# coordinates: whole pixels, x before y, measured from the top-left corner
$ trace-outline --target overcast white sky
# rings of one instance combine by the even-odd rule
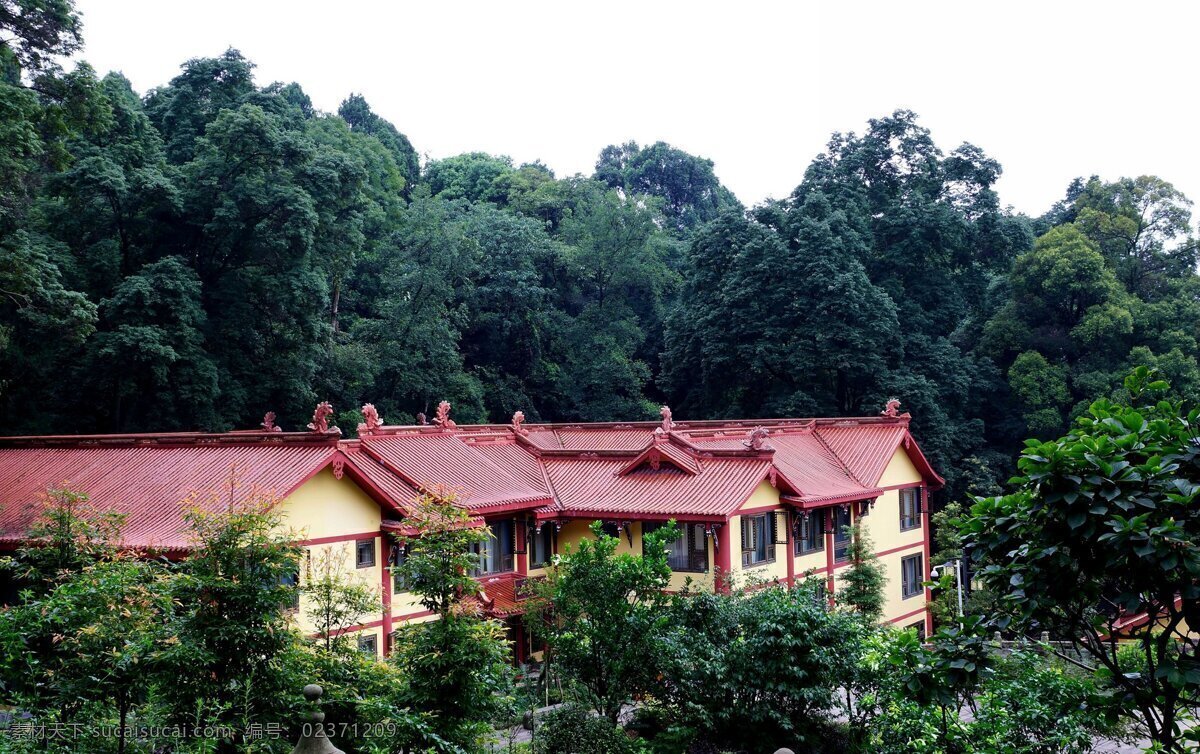
[[[833,131],[863,130],[866,120],[902,107],[916,111],[944,151],[970,140],[1002,163],[1005,172],[998,187],[1002,202],[1036,215],[1058,199],[1073,176],[1157,174],[1200,201],[1200,155],[1197,147],[1200,2],[896,2],[598,2],[326,2],[246,0],[77,0],[84,17],[85,58],[102,73],[120,69],[140,92],[168,81],[186,58],[216,55],[232,45],[257,64],[258,83],[297,81],[322,110],[333,111],[349,92],[362,92],[375,110],[407,134],[418,151],[434,159],[473,150],[510,155],[517,163],[540,159],[561,175],[591,171],[600,148],[613,142],[662,140],[715,161],[717,175],[747,204],[789,193]]]

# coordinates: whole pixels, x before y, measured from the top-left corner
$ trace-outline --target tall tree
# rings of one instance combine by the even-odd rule
[[[1200,548],[1196,548],[1200,457],[1193,435],[1200,411],[1181,402],[1161,400],[1170,387],[1143,366],[1126,378],[1127,404],[1096,400],[1065,436],[1053,441],[1028,440],[1011,494],[976,500],[962,527],[968,543],[986,566],[976,573],[987,588],[1000,596],[998,626],[1021,633],[1044,630],[1084,651],[1122,700],[1121,714],[1137,720],[1151,740],[1165,752],[1190,750],[1182,722],[1196,712],[1200,661],[1187,627],[1200,617],[1200,599],[1194,574],[1200,571]],[[1117,643],[1120,636],[1129,636],[1130,643]]]
[[[717,217],[723,211],[741,209],[741,205],[730,191],[721,184],[713,173],[713,161],[694,156],[660,141],[644,148],[632,141],[619,146],[611,145],[603,149],[596,165],[595,178],[613,188],[619,188],[630,194],[647,195],[661,199],[663,212],[677,230],[684,231],[694,228]]]

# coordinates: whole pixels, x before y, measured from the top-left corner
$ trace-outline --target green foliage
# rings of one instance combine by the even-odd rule
[[[275,498],[253,495],[239,503],[215,493],[196,498],[187,512],[194,548],[173,579],[171,596],[179,605],[167,628],[174,641],[163,654],[164,678],[156,690],[168,720],[183,725],[196,719],[244,731],[249,723],[291,722],[279,719],[278,700],[296,691],[287,685],[281,661],[296,639],[285,612],[295,600],[294,575],[299,567],[299,549],[292,543],[296,538],[281,527],[282,522]]]
[[[477,750],[493,736],[491,721],[503,716],[512,707],[513,670],[509,662],[509,647],[503,624],[480,616],[478,604],[464,599],[478,592],[478,584],[469,575],[478,562],[470,547],[487,538],[486,531],[471,525],[470,514],[447,495],[427,495],[416,501],[405,522],[416,530],[417,536],[401,539],[408,552],[403,563],[395,567],[423,607],[437,614],[437,620],[403,627],[396,633],[391,657],[405,682],[399,693],[403,704],[428,716],[439,738],[469,751]],[[433,746],[437,741],[422,737],[422,745]]]
[[[125,724],[132,709],[148,697],[147,678],[169,639],[164,630],[172,605],[165,574],[157,567],[134,560],[98,562],[65,579],[47,595],[0,613],[0,640],[6,689],[11,699],[34,711],[48,706],[55,710],[60,722],[78,721],[82,708],[110,706],[118,721],[118,751],[125,750]]]
[[[536,594],[527,610],[530,625],[541,627],[558,671],[585,689],[585,701],[614,726],[623,705],[652,688],[655,682],[657,643],[668,618],[662,607],[671,574],[665,545],[680,535],[673,521],[645,536],[643,554],[617,553],[619,539],[604,534],[599,522],[592,522],[593,540],[583,539],[575,550],[568,549],[548,570],[547,578],[536,586]]]
[[[697,740],[718,747],[758,751],[786,745],[798,749],[816,742],[850,663],[860,623],[855,617],[830,609],[824,583],[814,579],[788,590],[772,586],[744,593],[722,594],[681,594],[672,600],[657,664],[661,675],[655,695],[666,707],[673,726],[694,731]]]
[[[642,750],[621,728],[614,726],[606,717],[596,716],[584,706],[567,704],[548,713],[542,717],[535,733],[533,751],[537,754],[634,754]]]
[[[741,209],[741,205],[729,190],[722,186],[714,174],[712,161],[691,155],[660,141],[643,148],[632,141],[619,146],[611,145],[603,149],[596,165],[595,178],[614,188],[619,188],[631,194],[643,194],[659,198],[662,202],[664,214],[682,230],[694,228],[717,217],[723,211]]]
[[[1180,718],[1192,713],[1200,676],[1200,662],[1186,637],[1189,625],[1200,612],[1194,574],[1200,571],[1196,556],[1196,498],[1200,491],[1200,460],[1194,438],[1200,410],[1160,398],[1171,389],[1150,370],[1140,366],[1126,380],[1127,405],[1098,399],[1065,436],[1051,442],[1027,441],[1010,495],[977,499],[962,529],[985,565],[976,575],[1001,598],[1002,622],[1017,630],[1043,628],[1080,644],[1098,661],[1102,673],[1122,699],[1126,715],[1135,716],[1151,738],[1169,751],[1179,750]],[[1135,676],[1125,674],[1109,636],[1131,632],[1151,672]],[[1118,620],[1143,614],[1145,619],[1119,630]]]
[[[491,723],[509,712],[512,700],[509,694],[513,678],[509,647],[502,623],[459,610],[433,621],[403,627],[397,632],[393,650],[393,661],[405,683],[398,691],[402,704],[427,716],[430,727],[440,739],[469,751],[478,751],[495,736]],[[436,740],[422,738],[419,743],[425,746],[436,745]]]
[[[43,594],[94,564],[114,557],[118,552],[120,529],[124,522],[123,514],[99,510],[89,503],[87,495],[66,488],[48,490],[39,502],[40,509],[29,528],[27,538],[8,565],[18,582],[28,586],[31,594],[35,596]]]
[[[55,68],[54,57],[70,55],[82,47],[81,20],[72,0],[3,0],[0,4],[0,28],[5,32],[0,41],[0,63],[11,57],[21,68],[33,74]]]
[[[472,552],[471,546],[485,541],[488,535],[486,530],[472,525],[470,513],[456,502],[451,492],[439,494],[425,494],[413,502],[405,521],[417,533],[410,537],[399,537],[400,545],[406,548],[405,561],[392,569],[400,575],[410,592],[418,596],[423,607],[443,617],[449,615],[460,602],[462,595],[477,592],[477,582],[469,575],[478,565],[478,556]]]
[[[850,564],[838,579],[842,585],[837,594],[838,603],[853,610],[867,621],[876,622],[882,617],[885,600],[884,590],[887,584],[886,574],[875,553],[875,546],[862,527],[860,518],[856,518],[853,527],[847,527],[851,539],[846,553]]]
[[[320,552],[310,566],[310,574],[306,580],[302,590],[307,599],[307,617],[327,651],[333,651],[336,646],[344,648],[349,643],[345,633],[346,629],[359,624],[364,615],[379,612],[379,596],[375,588],[349,576],[345,566],[349,559],[348,548],[327,547]]]
[[[1008,657],[990,657],[969,622],[965,632],[957,629],[934,636],[930,648],[921,647],[912,631],[877,634],[861,657],[861,663],[875,683],[866,699],[870,707],[858,750],[894,754],[944,754],[979,751],[1013,754],[1083,753],[1091,751],[1095,737],[1122,738],[1123,732],[1112,721],[1110,702],[1091,680],[1062,664],[1030,650],[1014,650]]]

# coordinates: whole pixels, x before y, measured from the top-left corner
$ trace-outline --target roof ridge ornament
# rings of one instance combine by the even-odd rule
[[[275,423],[276,419],[276,413],[273,411],[266,412],[260,425],[263,431],[268,432],[282,432],[282,429]]]
[[[439,403],[433,423],[442,430],[451,430],[456,428],[456,424],[449,416],[451,410],[451,406],[450,402],[444,400]]]
[[[513,413],[510,427],[513,433],[519,435],[527,435],[529,431],[522,426],[525,420],[524,412],[519,410]]]
[[[674,430],[675,424],[672,418],[672,412],[669,406],[663,405],[660,409],[660,414],[662,418],[661,425],[654,430],[654,442],[665,442],[667,439],[667,434]]]
[[[743,445],[748,448],[755,451],[769,451],[775,449],[766,441],[770,434],[770,430],[762,426],[756,426],[750,433],[748,439],[743,441]]]
[[[357,432],[360,437],[375,434],[383,423],[375,406],[371,403],[367,403],[362,406],[361,411],[365,421],[357,426]]]
[[[907,412],[901,414],[899,410],[901,403],[897,397],[892,397],[886,402],[884,410],[879,415],[889,418],[895,418],[906,419],[911,418],[911,414]]]
[[[309,430],[319,433],[326,433],[332,431],[337,431],[340,435],[340,429],[329,424],[329,418],[333,413],[333,408],[330,402],[323,401],[317,405],[313,415],[313,420],[306,426]]]

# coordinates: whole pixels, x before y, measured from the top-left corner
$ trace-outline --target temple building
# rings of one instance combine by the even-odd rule
[[[377,585],[383,611],[351,629],[364,652],[387,653],[393,631],[406,622],[431,619],[388,567],[405,556],[395,534],[405,531],[405,514],[422,492],[450,491],[491,533],[479,553],[480,600],[489,613],[509,624],[519,660],[533,651],[521,624],[524,580],[544,575],[554,556],[590,534],[589,525],[596,520],[620,540],[620,551],[640,552],[643,533],[674,519],[684,533],[669,550],[673,590],[690,580],[703,588],[725,588],[725,584],[791,583],[811,575],[825,579],[834,593],[847,560],[847,527],[860,519],[887,574],[884,621],[927,631],[929,546],[928,492],[942,484],[909,431],[909,418],[893,400],[881,415],[872,417],[675,422],[665,406],[660,422],[527,424],[519,411],[508,425],[456,425],[445,402],[431,424],[384,426],[370,404],[353,440],[327,424],[333,409],[322,403],[306,432],[280,432],[271,415],[254,431],[1,438],[0,443],[0,549],[17,547],[27,535],[47,489],[67,488],[87,494],[95,507],[123,512],[125,545],[169,557],[182,557],[189,547],[185,505],[218,506],[264,493],[277,497],[288,529],[296,532],[305,553],[298,578],[302,585],[317,557],[342,558],[350,576]],[[302,629],[313,630],[306,622],[303,595],[295,617]]]

